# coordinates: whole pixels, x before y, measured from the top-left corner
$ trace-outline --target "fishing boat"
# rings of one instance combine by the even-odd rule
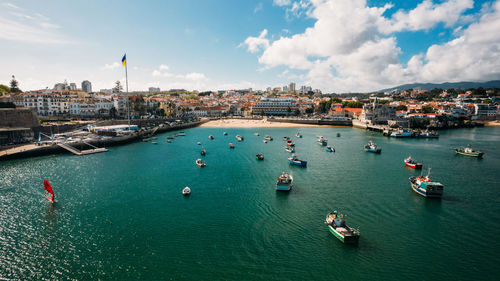
[[[233,143],[229,143],[229,148],[233,149],[235,147]]]
[[[255,136],[259,136],[261,135],[257,132],[255,132],[254,134]]]
[[[293,181],[293,177],[289,174],[283,171],[283,172],[278,178],[276,184],[276,190],[281,191],[288,191],[291,189]]]
[[[236,137],[237,141],[243,141],[244,139],[244,137],[240,135],[237,135]]]
[[[182,194],[186,196],[191,194],[191,190],[190,188],[186,186],[182,191]]]
[[[371,141],[369,141],[367,145],[366,144],[364,148],[366,152],[381,153],[381,148],[378,148],[376,144],[375,144]]]
[[[44,180],[44,186],[45,194],[44,194],[47,199],[52,203],[54,203],[55,202],[54,193],[52,188],[48,180]]]
[[[294,144],[290,138],[287,142],[287,146],[294,147],[295,146],[295,142]]]
[[[335,211],[330,213],[326,216],[325,224],[327,225],[330,232],[338,239],[343,243],[348,244],[354,244],[358,242],[360,234],[359,229],[355,229],[346,225],[343,214],[339,214]]]
[[[329,152],[335,152],[335,149],[333,147],[329,146],[327,146],[326,151]]]
[[[296,134],[296,137],[301,138],[302,138],[302,136],[298,131]]]
[[[430,178],[429,179],[430,171],[431,170],[429,167],[427,176],[423,177],[422,176],[412,177],[409,178],[413,191],[425,197],[428,197],[439,198],[442,196],[444,187],[441,183],[437,182],[432,182]]]
[[[286,151],[290,153],[294,153],[295,151],[295,149],[294,148],[289,146],[285,146],[285,151]]]
[[[391,137],[402,138],[406,138],[411,137],[413,136],[413,132],[410,131],[405,129],[401,129],[391,133],[390,135]]]
[[[228,135],[228,133],[226,132],[224,132],[223,135]]]
[[[293,165],[304,167],[308,166],[307,165],[307,161],[301,160],[300,161],[294,153],[291,157],[288,157],[289,163]]]
[[[284,142],[285,141],[288,141],[289,139],[290,138],[286,136],[282,138]]]
[[[197,142],[197,145],[201,145],[201,142]]]
[[[196,162],[195,162],[198,167],[205,167],[206,165],[206,163],[201,159],[197,159]]]
[[[466,156],[475,157],[481,158],[482,157],[484,153],[483,152],[474,150],[469,144],[467,147],[457,148],[455,149],[456,153],[462,155]]]
[[[271,136],[267,135],[264,137],[264,139],[269,141],[273,141],[273,138]]]
[[[404,164],[409,167],[415,169],[422,169],[422,163],[419,163],[413,159],[412,159],[410,155],[408,158],[404,159]]]
[[[206,155],[206,150],[204,149],[202,149],[200,153],[203,157],[204,156]]]
[[[326,146],[328,141],[327,139],[322,136],[319,136],[318,139],[318,143],[323,146]]]
[[[336,134],[337,137],[341,137],[341,134],[339,133]]]
[[[212,140],[214,139],[214,136],[213,135],[209,135],[209,137],[208,138]]]
[[[259,160],[264,160],[264,156],[261,154],[257,153],[256,155],[256,159]]]
[[[430,131],[426,129],[425,131],[421,132],[416,135],[419,138],[439,138],[439,134],[438,133],[434,131]]]

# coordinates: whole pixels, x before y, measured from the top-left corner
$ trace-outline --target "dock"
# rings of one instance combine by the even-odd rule
[[[57,144],[58,146],[71,152],[76,155],[80,156],[97,153],[103,152],[107,152],[108,150],[105,148],[99,148],[92,145],[88,143],[84,142],[83,143],[93,147],[92,149],[82,150],[80,150],[68,144],[64,143],[59,143]]]

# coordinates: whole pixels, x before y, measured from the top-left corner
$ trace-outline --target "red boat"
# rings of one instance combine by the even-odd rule
[[[416,169],[422,169],[423,164],[421,163],[419,163],[411,158],[411,156],[404,160],[405,165],[411,168]]]

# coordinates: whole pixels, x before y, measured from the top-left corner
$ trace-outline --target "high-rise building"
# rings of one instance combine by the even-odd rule
[[[87,93],[91,93],[92,91],[92,89],[91,82],[87,80],[86,80],[82,82],[82,90]]]
[[[291,82],[288,87],[288,90],[291,92],[295,92],[296,90],[296,84],[293,82]]]
[[[158,87],[149,87],[149,92],[160,92],[160,88]]]
[[[77,88],[76,83],[70,83],[69,88],[71,90],[77,90]]]
[[[284,87],[283,85],[283,90],[284,92],[288,92],[289,90],[288,86],[286,84]]]

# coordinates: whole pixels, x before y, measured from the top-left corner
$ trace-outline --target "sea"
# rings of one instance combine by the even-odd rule
[[[320,127],[316,128],[191,128],[167,144],[166,137],[177,132],[157,135],[157,144],[141,142],[110,148],[108,152],[84,156],[64,154],[0,162],[0,280],[441,280],[500,280],[500,128],[489,127],[440,131],[440,139],[399,139],[384,137],[379,133],[347,127]],[[358,245],[344,245],[330,233],[324,223],[326,215],[333,210],[343,213],[348,225],[361,230]],[[412,191],[408,177],[427,173],[429,168],[431,180],[444,184],[444,196],[440,199],[427,199]],[[306,168],[290,166],[283,136],[289,136],[296,144],[296,156],[309,162]],[[294,176],[294,186],[290,192],[276,192],[275,185],[277,178],[284,170]],[[469,144],[485,153],[483,160],[457,155],[453,149]],[[422,172],[405,167],[402,161],[409,156],[425,164]],[[44,196],[43,179],[50,180],[57,203],[52,204]],[[370,139],[383,149],[381,154],[366,153],[362,148]],[[337,152],[331,154],[315,140],[322,135]],[[180,191],[188,185],[192,191],[191,196],[183,196]],[[194,164],[199,157],[208,165],[201,169]],[[263,143],[264,135],[271,135],[275,140]],[[264,161],[256,161],[256,152],[264,155]],[[238,133],[245,138],[239,143],[235,137]],[[206,148],[206,156],[199,155]],[[303,138],[295,137],[299,131]]]

